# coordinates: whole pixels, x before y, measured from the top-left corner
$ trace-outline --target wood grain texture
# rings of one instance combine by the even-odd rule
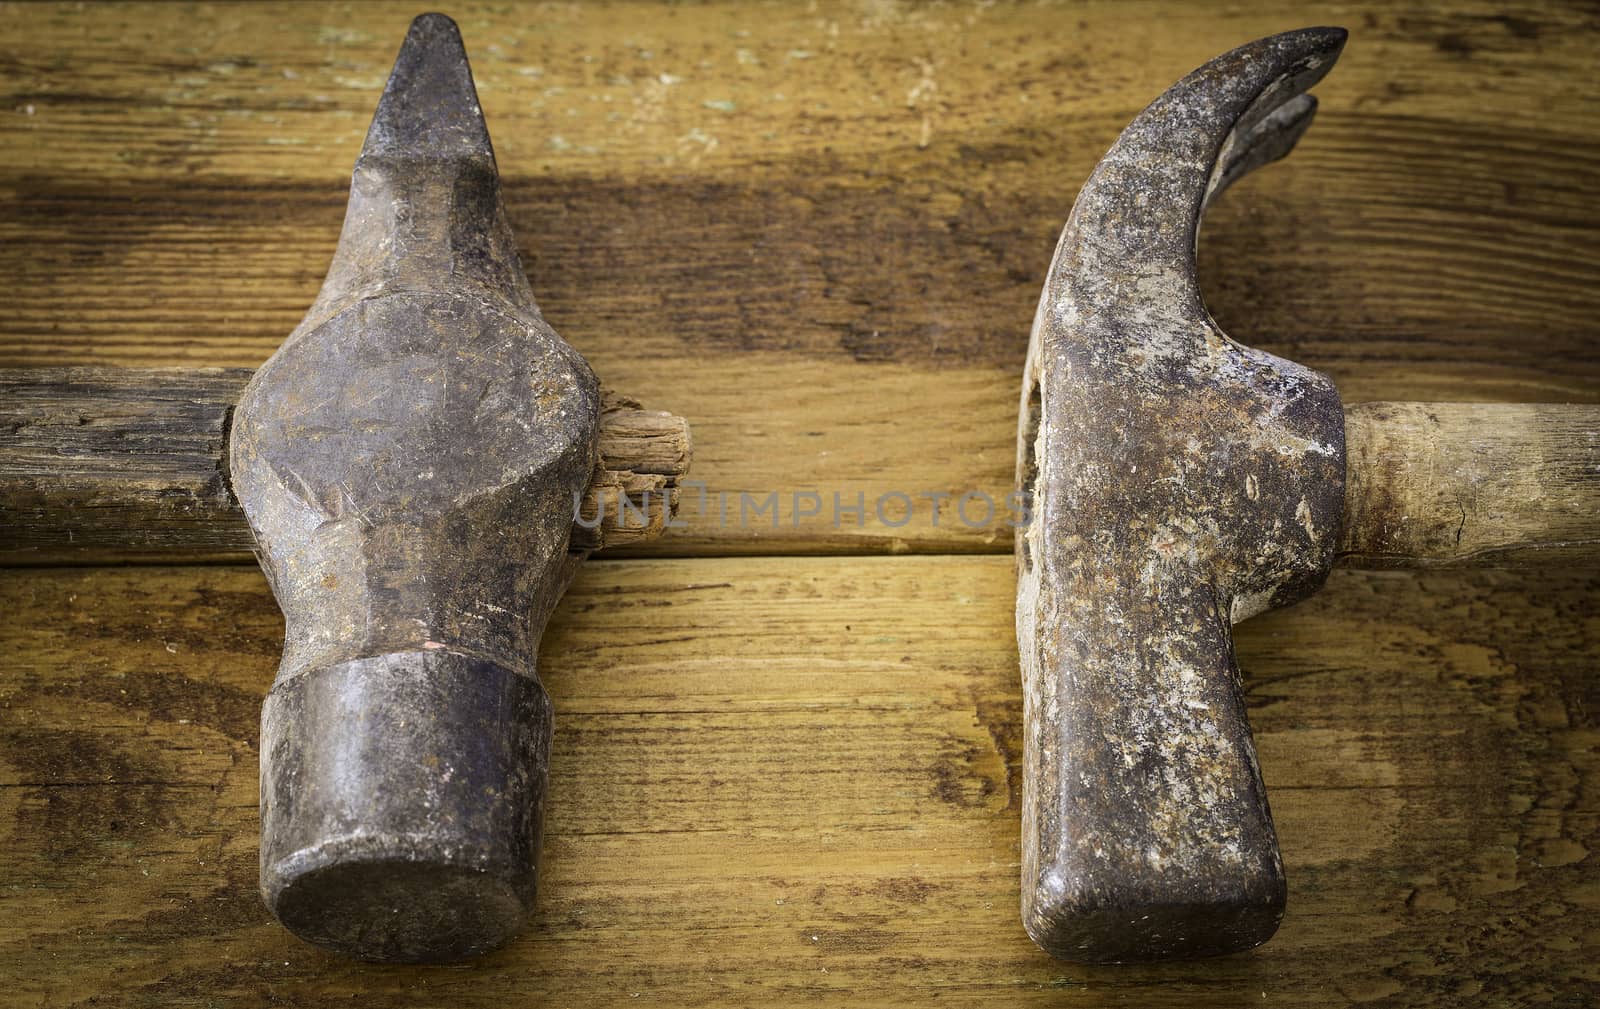
[[[1600,562],[1600,407],[1496,404],[1390,403],[1365,403],[1346,409],[1347,486],[1339,564],[1356,567],[1407,567],[1466,563],[1562,565],[1592,569]]]
[[[1127,120],[1181,74],[1246,39],[1321,20],[1354,33],[1299,152],[1230,191],[1209,214],[1199,252],[1210,309],[1239,339],[1330,372],[1348,399],[1599,402],[1600,128],[1599,18],[1587,4],[993,4],[830,3],[455,5],[499,157],[513,226],[545,315],[607,382],[690,419],[707,496],[816,491],[869,502],[861,525],[828,515],[724,525],[684,490],[686,529],[651,551],[762,556],[588,563],[558,613],[540,660],[558,707],[545,888],[537,926],[503,954],[458,968],[373,970],[314,953],[270,922],[256,897],[256,728],[283,627],[262,578],[249,567],[0,570],[0,599],[12,616],[0,638],[0,1001],[26,1005],[860,1005],[864,1004],[1582,1006],[1600,986],[1596,664],[1600,635],[1592,574],[1340,573],[1309,603],[1241,625],[1238,650],[1290,877],[1290,918],[1272,943],[1241,958],[1136,970],[1083,970],[1048,961],[1023,936],[1016,912],[1020,713],[1009,560],[974,556],[795,558],[771,554],[1009,551],[1010,529],[933,519],[925,498],[905,526],[880,521],[870,504],[888,491],[1003,494],[1011,487],[1020,363],[1050,253],[1079,184]],[[297,4],[0,5],[0,365],[259,366],[314,299],[338,234],[352,161],[413,6]]]
[[[253,550],[250,529],[228,482],[225,456],[231,413],[250,372],[244,369],[77,368],[0,370],[0,564],[83,563],[171,558],[181,561],[241,559]],[[569,549],[577,554],[644,541],[665,533],[678,497],[678,483],[690,467],[691,435],[684,418],[644,408],[634,399],[603,389],[600,431],[600,466],[584,496],[570,533]]]
[[[503,173],[511,219],[544,314],[615,388],[651,390],[650,405],[691,418],[697,437],[696,476],[738,510],[741,494],[780,493],[779,525],[685,510],[692,535],[663,538],[659,553],[1008,550],[1011,530],[934,514],[925,492],[1003,496],[1012,487],[1012,443],[1022,352],[1051,252],[1079,184],[1130,117],[1180,75],[1247,38],[1319,21],[1347,24],[1353,35],[1340,64],[1318,89],[1322,110],[1298,152],[1229,192],[1209,214],[1200,255],[1204,285],[1217,319],[1240,339],[1329,372],[1350,403],[1371,399],[1597,401],[1600,238],[1600,74],[1594,73],[1595,14],[1583,5],[1464,2],[1433,12],[1382,5],[839,4],[673,8],[623,3],[513,9],[467,3],[456,7]],[[9,283],[0,320],[0,364],[260,365],[314,298],[339,231],[349,171],[412,7],[292,5],[22,7],[0,44],[0,272]],[[869,502],[864,522],[833,510],[832,492]],[[893,491],[915,498],[909,523],[890,500],[881,519],[872,504]],[[823,515],[796,517],[795,493],[823,495]]]
[[[18,1004],[340,1004],[635,1004],[961,1004],[1074,1005],[1116,1001],[1153,1006],[1299,1004],[1579,1006],[1599,986],[1600,892],[1593,868],[1600,766],[1592,656],[1600,643],[1594,577],[1529,578],[1487,571],[1454,576],[1340,572],[1312,602],[1240,625],[1238,650],[1290,878],[1290,913],[1278,938],[1254,953],[1222,960],[1136,969],[1079,969],[1051,961],[1032,946],[1017,923],[1020,703],[1011,635],[1011,564],[999,557],[590,562],[560,607],[540,653],[556,716],[542,902],[532,929],[503,952],[453,969],[358,966],[303,946],[271,921],[256,897],[257,710],[277,661],[282,623],[261,575],[248,567],[41,570],[0,584],[0,602],[11,615],[9,674],[0,683],[0,798],[8,855],[1,863],[0,972]]]

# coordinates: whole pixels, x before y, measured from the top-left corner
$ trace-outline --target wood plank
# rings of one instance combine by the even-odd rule
[[[471,3],[458,10],[499,154],[513,223],[546,315],[613,386],[659,390],[651,403],[688,417],[697,432],[696,476],[732,502],[779,492],[779,528],[707,522],[718,553],[1002,549],[1010,530],[934,516],[925,492],[1003,496],[1010,487],[1019,362],[1051,250],[1078,184],[1127,119],[1177,76],[1246,38],[1317,20],[1348,23],[1355,34],[1340,67],[1319,87],[1320,117],[1295,157],[1230,191],[1209,217],[1202,244],[1202,275],[1214,314],[1240,338],[1332,373],[1349,399],[1600,401],[1593,321],[1600,313],[1600,125],[1592,17],[1563,4],[1531,4],[1509,15],[1497,4],[1466,2],[1434,15],[1377,4],[1154,8],[1057,4],[919,8],[897,5],[662,8],[618,3],[522,12]],[[0,328],[0,366],[72,363],[256,367],[312,301],[338,232],[350,165],[411,7],[116,6],[28,8],[28,31],[4,35],[0,136],[0,271],[11,280]],[[869,503],[864,522],[832,512],[833,492]],[[825,515],[795,519],[795,494],[821,494]],[[898,491],[916,505],[907,525],[892,498],[882,519],[871,504]],[[662,552],[702,547],[669,537]]]
[[[501,953],[452,969],[363,967],[311,950],[271,923],[256,895],[257,710],[277,660],[282,624],[261,575],[246,567],[53,570],[0,582],[0,602],[11,615],[9,675],[0,683],[0,821],[11,825],[1,872],[0,967],[13,1000],[168,1005],[217,999],[243,1005],[413,998],[471,1006],[539,996],[552,1005],[649,1000],[674,1004],[913,1004],[937,998],[1047,1005],[1112,998],[1150,1006],[1353,1003],[1577,1005],[1600,981],[1594,958],[1600,870],[1590,852],[1600,825],[1600,734],[1591,657],[1600,646],[1594,578],[1340,572],[1312,602],[1243,624],[1238,647],[1291,883],[1290,915],[1276,940],[1244,957],[1138,969],[1072,968],[1039,954],[1019,928],[1016,906],[1020,719],[1007,558],[927,558],[602,561],[585,566],[546,635],[540,662],[557,710],[544,888],[533,928]]]
[[[545,639],[541,662],[558,709],[546,886],[534,928],[506,951],[476,963],[433,970],[361,967],[315,953],[272,924],[256,898],[256,719],[281,646],[281,621],[259,573],[245,566],[0,572],[7,661],[0,679],[0,979],[20,1004],[681,1004],[1247,1004],[1583,1005],[1600,986],[1595,654],[1600,654],[1593,574],[1339,573],[1310,603],[1241,626],[1239,653],[1291,878],[1290,917],[1273,943],[1241,958],[1131,970],[1072,968],[1039,955],[1016,922],[1018,690],[1005,557],[751,558],[588,563]],[[1209,216],[1201,245],[1202,281],[1215,316],[1239,338],[1330,372],[1349,399],[1600,402],[1593,324],[1600,306],[1600,92],[1594,12],[1576,3],[1459,1],[1428,11],[1364,1],[1348,4],[738,4],[683,6],[456,4],[505,178],[512,222],[546,315],[610,383],[689,418],[710,492],[880,494],[1009,489],[1020,363],[1048,257],[1077,186],[1126,120],[1178,75],[1247,38],[1322,20],[1354,30],[1301,152],[1230,192]],[[199,4],[8,5],[0,25],[0,365],[259,366],[313,299],[341,224],[349,168],[413,6]],[[922,498],[911,524],[805,521],[661,540],[660,551],[1002,551],[1010,530],[939,524]]]

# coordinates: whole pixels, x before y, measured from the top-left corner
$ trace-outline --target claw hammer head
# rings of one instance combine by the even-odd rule
[[[1018,633],[1025,701],[1022,915],[1029,934],[1052,955],[1085,962],[1126,962],[1221,954],[1253,947],[1273,935],[1284,911],[1285,879],[1234,659],[1231,624],[1306,596],[1326,580],[1338,539],[1345,471],[1342,410],[1334,386],[1325,375],[1234,342],[1212,320],[1201,299],[1194,262],[1199,223],[1208,200],[1243,173],[1286,154],[1309,124],[1316,103],[1305,91],[1330,69],[1346,38],[1341,29],[1317,28],[1262,39],[1219,57],[1174,85],[1129,125],[1082,188],[1056,251],[1036,317],[1026,366],[1019,426],[1019,484],[1031,497],[1033,522],[1018,533]]]
[[[412,23],[356,164],[343,231],[324,286],[305,319],[249,383],[233,416],[230,475],[287,626],[283,660],[262,714],[261,887],[271,911],[298,936],[343,953],[379,960],[443,960],[480,953],[509,939],[534,905],[550,728],[550,702],[534,671],[538,639],[563,586],[574,501],[596,466],[600,402],[597,381],[582,358],[543,321],[523,271],[500,195],[495,159],[457,27],[442,15],[425,15]]]

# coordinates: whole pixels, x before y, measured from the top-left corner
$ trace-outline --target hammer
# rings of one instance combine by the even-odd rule
[[[1018,484],[1031,499],[1032,523],[1017,533],[1017,630],[1025,709],[1021,914],[1030,937],[1054,956],[1081,962],[1132,962],[1225,954],[1257,946],[1276,932],[1287,900],[1284,870],[1252,739],[1232,642],[1232,624],[1314,593],[1336,563],[1394,566],[1479,561],[1585,562],[1600,556],[1600,406],[1374,403],[1345,407],[1327,375],[1235,342],[1209,317],[1194,268],[1199,222],[1209,201],[1245,172],[1286,155],[1311,122],[1316,102],[1305,92],[1331,68],[1347,37],[1341,28],[1311,28],[1257,40],[1212,61],[1171,87],[1129,125],[1085,182],[1059,241],[1032,328],[1019,413]]]
[[[538,640],[582,553],[569,553],[575,502],[597,472],[602,402],[596,378],[581,356],[543,321],[521,264],[502,200],[495,159],[457,27],[442,15],[424,15],[412,23],[355,166],[343,230],[325,284],[303,321],[245,387],[233,416],[229,455],[230,478],[287,627],[283,658],[263,711],[261,738],[261,889],[281,923],[309,942],[360,958],[394,961],[450,960],[491,950],[514,935],[535,904],[552,705],[534,670]]]

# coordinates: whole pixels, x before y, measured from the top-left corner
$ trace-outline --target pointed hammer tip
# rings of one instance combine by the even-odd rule
[[[454,33],[459,39],[459,30],[453,19],[446,15],[438,12],[426,12],[415,17],[410,25],[410,31],[413,35],[419,31],[440,31]]]
[[[493,164],[493,151],[461,35],[454,21],[443,14],[427,13],[413,19],[384,90],[361,153],[361,161],[372,157],[456,160],[486,159]]]
[[[1347,42],[1349,33],[1346,28],[1335,26],[1316,26],[1289,33],[1288,35],[1304,42],[1308,50],[1320,55],[1337,55]]]

